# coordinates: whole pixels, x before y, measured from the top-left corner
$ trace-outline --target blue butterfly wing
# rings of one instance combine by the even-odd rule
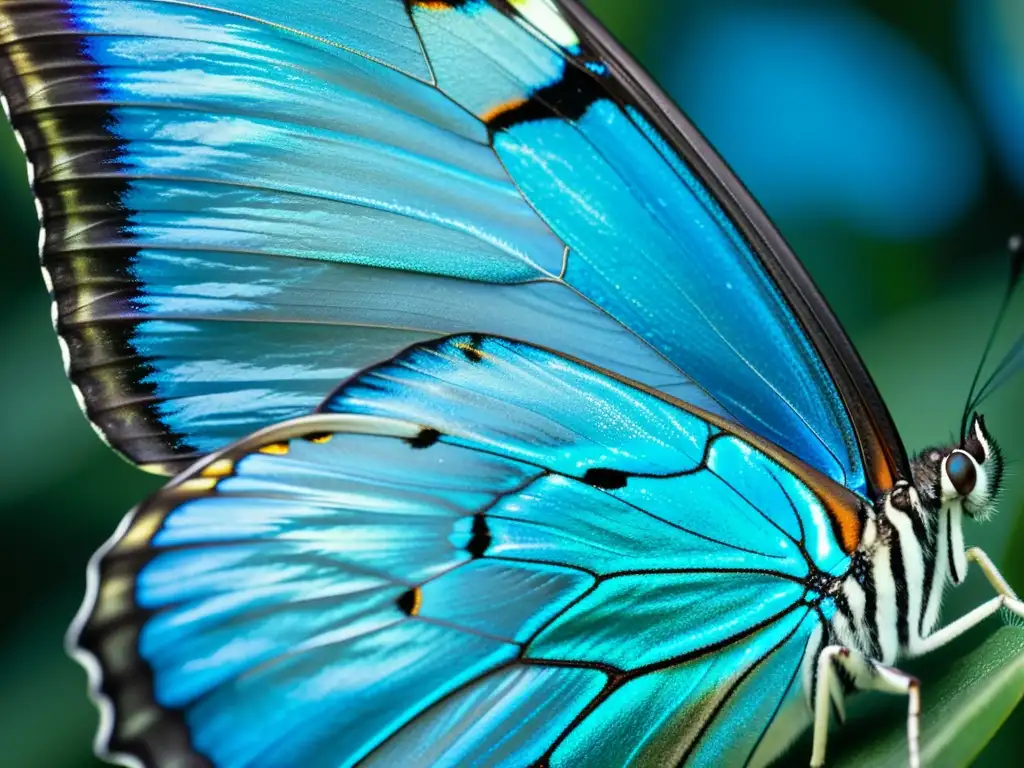
[[[887,484],[906,467],[894,428],[856,354],[799,265],[745,192],[678,111],[575,3],[340,0],[327,17],[301,3],[227,0],[210,5],[103,0],[0,3],[5,26],[2,83],[11,118],[27,145],[45,229],[43,252],[71,374],[91,418],[117,449],[154,470],[170,471],[259,427],[310,411],[337,381],[414,343],[456,332],[494,333],[551,347],[649,385],[764,436],[846,486],[864,493]]]
[[[793,458],[772,459],[758,437],[567,357],[510,340],[464,335],[420,345],[341,386],[324,412],[270,428],[205,459],[133,512],[94,562],[89,596],[74,630],[78,653],[99,663],[93,686],[112,714],[104,738],[108,751],[156,765],[187,757],[211,765],[522,765],[545,758],[551,765],[713,763],[721,754],[747,760],[796,684],[805,646],[836,610],[821,585],[846,572],[860,507],[858,497]]]

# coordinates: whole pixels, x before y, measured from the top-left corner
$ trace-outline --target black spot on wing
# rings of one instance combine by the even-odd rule
[[[484,514],[478,514],[474,516],[471,532],[471,538],[466,548],[473,558],[479,558],[484,556],[492,541],[491,534]]]
[[[403,592],[398,598],[396,602],[399,609],[407,616],[413,616],[418,614],[421,598],[421,594],[418,587],[414,587]]]
[[[437,430],[429,427],[421,429],[419,433],[414,437],[408,438],[406,442],[414,449],[425,449],[435,444],[440,439],[441,433]]]
[[[592,468],[587,470],[582,478],[583,482],[596,488],[608,490],[614,490],[623,488],[626,486],[628,479],[627,473],[614,469],[600,468]]]

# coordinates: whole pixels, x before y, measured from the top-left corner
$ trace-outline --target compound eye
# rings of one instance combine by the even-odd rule
[[[966,497],[974,490],[977,480],[977,473],[974,463],[968,454],[960,449],[951,453],[946,463],[945,472],[953,486],[960,495]]]

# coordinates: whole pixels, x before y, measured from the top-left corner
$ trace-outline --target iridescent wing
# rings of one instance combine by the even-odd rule
[[[870,494],[907,471],[902,447],[882,402],[851,345],[798,263],[755,204],[679,111],[576,3],[545,0],[336,0],[327,14],[317,4],[264,0],[223,0],[207,4],[129,0],[2,0],[0,80],[12,122],[26,144],[45,231],[42,258],[54,292],[56,326],[67,348],[68,369],[92,420],[118,450],[148,468],[168,472],[257,428],[311,410],[337,381],[416,342],[464,331],[494,333],[548,346],[642,382],[760,434],[852,490]]]
[[[796,692],[805,647],[836,610],[826,588],[850,566],[848,552],[859,537],[859,498],[795,459],[772,459],[760,439],[723,421],[554,353],[503,339],[462,335],[417,346],[345,384],[326,407],[346,410],[309,416],[270,428],[205,459],[131,514],[95,561],[74,638],[106,713],[104,743],[111,753],[157,766],[530,765],[738,765],[750,757],[782,703]]]

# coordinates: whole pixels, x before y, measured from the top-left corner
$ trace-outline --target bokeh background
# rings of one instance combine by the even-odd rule
[[[1006,284],[1006,237],[1024,228],[1024,2],[1020,0],[874,0],[839,2],[777,0],[591,0],[594,10],[680,103],[749,186],[806,263],[864,356],[911,450],[951,439],[986,335]],[[21,154],[9,129],[0,127],[0,229],[5,256],[0,287],[0,525],[0,574],[4,607],[0,623],[0,765],[22,767],[98,766],[88,750],[97,718],[85,695],[85,675],[62,652],[62,636],[83,595],[85,561],[131,506],[160,483],[111,455],[80,415],[63,375],[58,345],[50,327],[48,299],[36,265],[37,224]],[[1024,581],[1024,375],[1001,389],[982,409],[1009,458],[1009,482],[1000,517],[967,531],[969,542],[985,546],[1022,590]],[[1019,711],[979,760],[979,765],[1014,765],[1024,743],[1024,715]],[[977,573],[946,602],[947,615],[959,614],[990,595]],[[996,347],[997,359],[1024,328],[1024,302],[1019,296]],[[973,645],[999,624],[994,621],[963,641]],[[916,668],[924,678],[926,707],[928,664]]]

